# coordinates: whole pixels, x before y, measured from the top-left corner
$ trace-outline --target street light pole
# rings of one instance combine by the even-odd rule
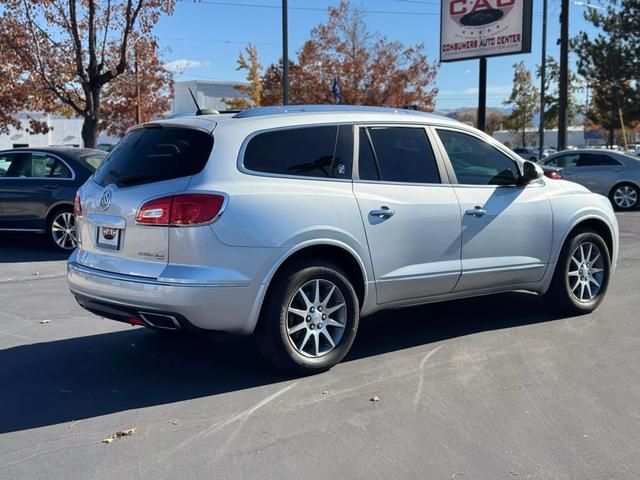
[[[283,105],[289,105],[288,91],[289,89],[288,66],[288,23],[287,12],[288,8],[287,4],[287,0],[282,0],[282,31],[283,67],[282,73],[283,97]]]
[[[543,155],[545,130],[544,126],[545,120],[545,103],[546,71],[546,52],[547,30],[547,0],[543,0],[542,36],[541,84],[540,91],[540,102],[539,125],[539,152],[538,159],[541,160]]]

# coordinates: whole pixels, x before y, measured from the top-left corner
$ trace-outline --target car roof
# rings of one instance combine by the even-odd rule
[[[408,109],[367,106],[333,105],[292,105],[290,106],[281,106],[261,107],[250,109],[235,113],[210,114],[181,116],[166,120],[161,120],[157,123],[170,124],[186,124],[203,127],[204,122],[211,122],[225,125],[242,123],[267,124],[271,122],[297,124],[309,124],[316,123],[320,120],[326,122],[329,117],[331,122],[348,122],[352,121],[363,122],[369,121],[376,122],[410,122],[471,127],[448,117]]]

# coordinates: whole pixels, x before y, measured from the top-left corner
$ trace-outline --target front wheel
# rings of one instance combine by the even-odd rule
[[[359,319],[359,304],[355,291],[348,278],[338,267],[330,263],[321,261],[308,261],[289,268],[281,275],[274,279],[275,283],[269,292],[255,333],[258,346],[265,358],[277,367],[298,373],[308,374],[328,370],[343,359],[350,349],[357,331]]]
[[[589,313],[597,308],[603,299],[608,286],[610,274],[610,255],[604,240],[596,233],[592,231],[582,231],[575,234],[566,241],[559,258],[554,275],[551,286],[546,296],[553,302],[553,307],[564,313],[575,314]]]

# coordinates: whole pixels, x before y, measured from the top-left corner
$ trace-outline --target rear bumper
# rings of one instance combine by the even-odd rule
[[[217,283],[204,285],[166,282],[153,279],[112,273],[90,268],[75,262],[73,254],[67,265],[67,275],[69,287],[81,306],[87,310],[107,318],[126,322],[131,317],[144,319],[145,313],[162,315],[174,318],[176,324],[185,329],[202,329],[238,333],[251,333],[254,323],[254,307],[260,286],[254,286],[245,282],[236,282],[222,281]]]

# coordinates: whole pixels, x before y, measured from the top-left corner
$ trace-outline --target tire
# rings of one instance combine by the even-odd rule
[[[355,291],[346,274],[334,264],[321,260],[309,260],[291,266],[274,278],[263,307],[261,317],[255,332],[258,348],[266,359],[276,367],[298,374],[311,374],[326,371],[341,361],[349,351],[355,338],[359,321],[359,302]],[[331,346],[329,337],[335,346]]]
[[[76,234],[77,236],[76,225],[76,220],[71,207],[64,207],[54,210],[49,216],[47,222],[47,233],[50,243],[57,249],[61,251],[71,252],[77,245]]]
[[[602,301],[608,287],[610,276],[610,253],[602,237],[592,230],[580,230],[566,240],[558,260],[550,288],[545,297],[549,299],[553,308],[560,313],[576,315],[589,313],[596,309]],[[580,262],[581,258],[585,258],[585,262]]]
[[[609,197],[614,208],[624,211],[627,210],[631,210],[637,208],[640,200],[640,191],[636,185],[629,183],[622,183],[614,186],[611,190]]]

